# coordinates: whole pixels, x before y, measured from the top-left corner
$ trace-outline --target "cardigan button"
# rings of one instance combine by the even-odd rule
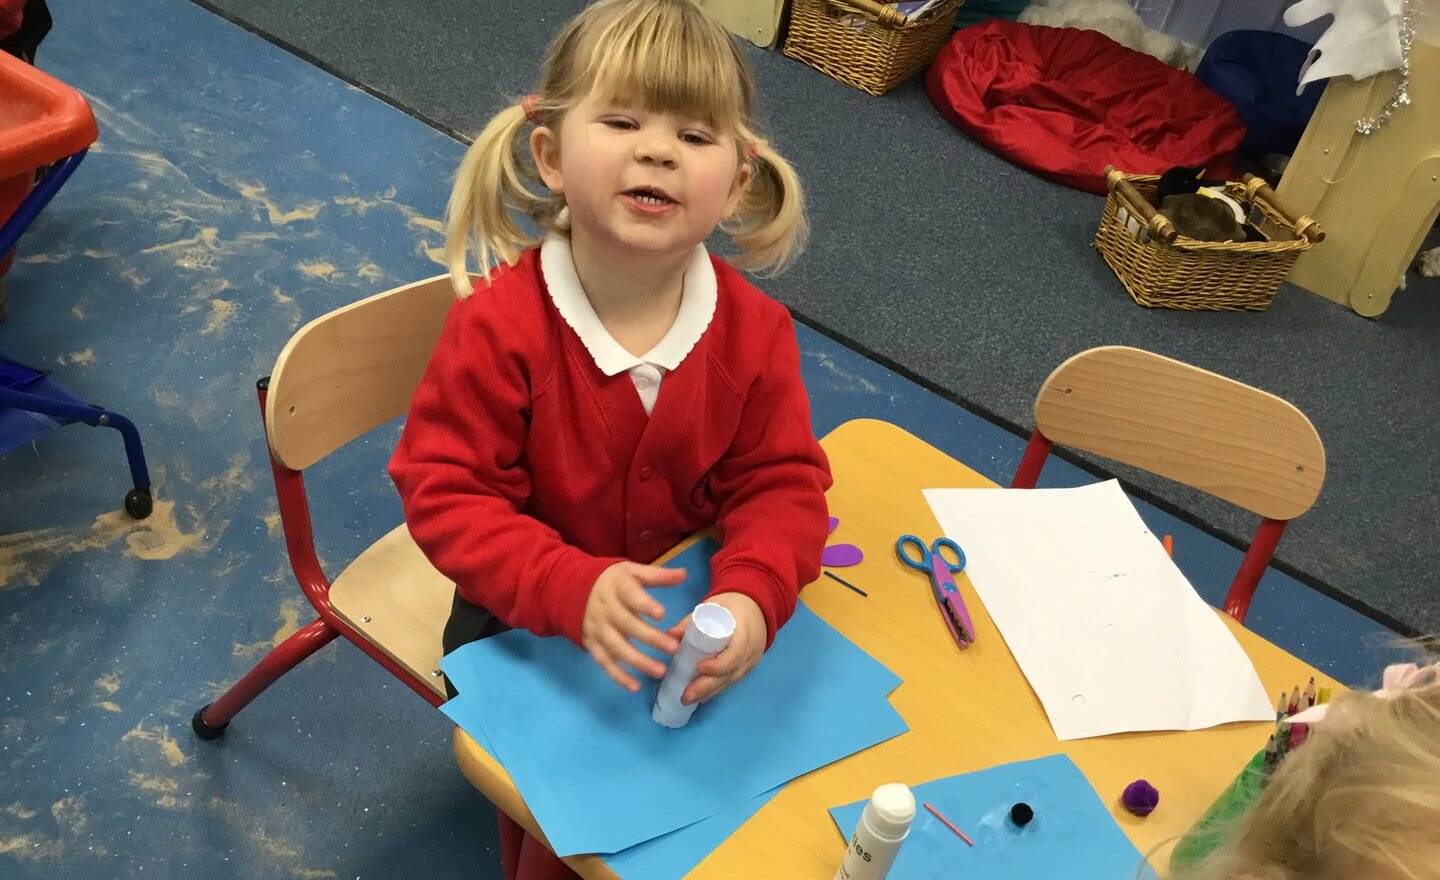
[[[640,543],[649,543],[654,539],[654,535],[653,531],[647,529],[640,532],[637,537]]]
[[[648,482],[651,478],[653,474],[653,467],[642,467],[638,474],[638,478],[639,482]]]

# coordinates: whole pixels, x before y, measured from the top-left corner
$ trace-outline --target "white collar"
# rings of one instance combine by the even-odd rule
[[[568,237],[551,233],[542,242],[540,254],[541,270],[550,296],[561,316],[578,336],[602,372],[611,377],[647,362],[673,371],[690,352],[708,327],[713,317],[717,301],[717,281],[713,266],[703,244],[697,246],[684,273],[681,303],[673,325],[659,343],[641,357],[637,357],[622,347],[604,327],[584,291],[577,274]]]

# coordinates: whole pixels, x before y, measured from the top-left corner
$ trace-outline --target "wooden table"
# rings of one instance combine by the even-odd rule
[[[803,602],[904,680],[889,700],[910,726],[909,732],[793,781],[688,875],[694,878],[775,877],[830,880],[845,847],[826,810],[864,798],[879,784],[898,781],[913,784],[1009,762],[1064,752],[1079,766],[1141,854],[1184,833],[1264,744],[1273,725],[1243,722],[1200,731],[1132,734],[1065,742],[1057,741],[1041,705],[965,576],[958,577],[980,640],[966,652],[957,651],[940,621],[924,578],[897,562],[893,542],[903,532],[936,536],[940,529],[920,491],[930,487],[993,487],[993,482],[892,424],[860,419],[840,426],[822,441],[835,477],[828,504],[841,523],[831,541],[857,544],[866,552],[866,561],[842,574],[870,594],[866,599],[825,577],[803,590]],[[538,828],[503,769],[457,727],[454,744],[458,763],[469,780],[500,808],[539,837]],[[1221,614],[1256,667],[1268,693],[1277,694],[1316,676],[1318,686],[1343,687]],[[1118,805],[1122,789],[1137,778],[1147,778],[1161,793],[1160,807],[1147,819],[1134,818]],[[566,859],[583,877],[608,880],[617,876],[595,855]],[[1082,639],[1073,646],[1057,645],[1057,650],[1084,650]]]

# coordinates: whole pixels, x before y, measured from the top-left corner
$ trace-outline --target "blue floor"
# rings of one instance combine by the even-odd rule
[[[347,644],[326,648],[244,711],[221,741],[201,743],[189,731],[189,717],[310,615],[285,562],[253,389],[285,341],[304,321],[363,296],[437,272],[438,222],[460,144],[183,0],[75,1],[41,51],[42,66],[87,94],[100,122],[101,141],[30,233],[9,276],[10,318],[0,329],[0,348],[47,368],[76,393],[130,416],[141,429],[156,486],[156,513],[138,524],[118,511],[127,486],[122,449],[112,432],[71,425],[0,459],[0,878],[498,877],[491,810],[454,769],[446,720]],[[1012,474],[1024,441],[805,327],[799,331],[818,433],[858,416],[891,420],[1001,482]],[[1391,651],[1385,630],[1273,570],[1262,583],[1249,623],[1263,635],[1348,683],[1370,682]],[[322,557],[332,571],[399,520],[399,504],[382,468],[399,430],[392,424],[308,475]],[[1177,561],[1207,599],[1217,602],[1240,558],[1239,551],[1161,512],[1140,506],[1153,530],[1177,535]],[[1053,460],[1043,481],[1057,486],[1087,481],[1083,471]]]

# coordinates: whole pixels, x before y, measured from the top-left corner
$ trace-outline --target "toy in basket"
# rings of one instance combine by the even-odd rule
[[[1153,206],[1159,176],[1125,174],[1112,167],[1106,169],[1109,191],[1094,244],[1135,301],[1143,306],[1191,310],[1266,310],[1299,254],[1325,237],[1315,220],[1292,213],[1262,179],[1247,174],[1241,182],[1226,182],[1224,192],[1243,207],[1248,241],[1202,241],[1180,235],[1173,224]]]
[[[803,62],[840,81],[874,95],[885,94],[929,64],[952,33],[956,10],[964,0],[940,0],[923,4],[887,4],[873,0],[792,0],[789,26],[783,49],[785,55]]]

